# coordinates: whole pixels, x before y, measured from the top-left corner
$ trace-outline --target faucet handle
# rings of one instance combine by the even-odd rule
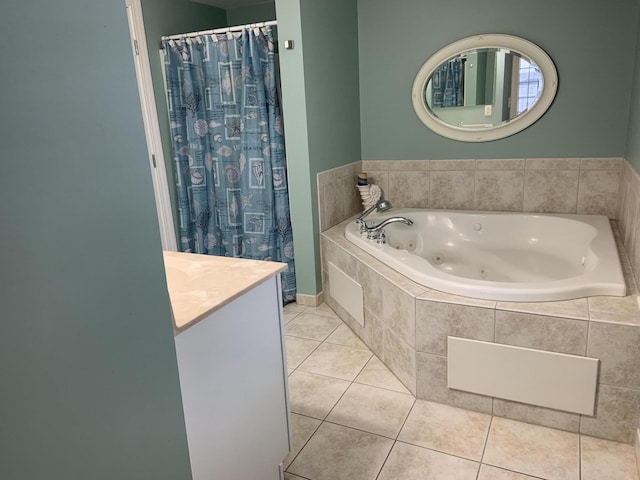
[[[370,240],[375,240],[377,243],[382,244],[386,243],[386,236],[383,229],[368,229],[367,232],[367,239]]]

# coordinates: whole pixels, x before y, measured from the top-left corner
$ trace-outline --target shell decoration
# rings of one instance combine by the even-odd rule
[[[357,185],[357,187],[360,192],[364,209],[366,209],[374,205],[378,202],[381,197],[382,193],[381,189],[378,185],[374,184],[369,184],[367,185]]]

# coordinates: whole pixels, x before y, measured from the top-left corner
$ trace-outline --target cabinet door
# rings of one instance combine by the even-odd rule
[[[279,465],[289,450],[286,374],[284,361],[277,277],[273,277],[175,337],[186,427],[193,478],[197,480],[226,479],[238,479],[275,480],[279,478]]]

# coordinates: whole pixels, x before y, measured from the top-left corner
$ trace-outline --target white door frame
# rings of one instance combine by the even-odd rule
[[[177,244],[164,158],[152,81],[142,13],[141,0],[125,0],[138,87],[141,105],[150,166],[160,229],[163,250],[177,251]]]

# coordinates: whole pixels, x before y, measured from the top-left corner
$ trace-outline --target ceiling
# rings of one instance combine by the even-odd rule
[[[250,6],[262,3],[273,3],[262,0],[191,0],[200,3],[201,3],[225,9]]]

